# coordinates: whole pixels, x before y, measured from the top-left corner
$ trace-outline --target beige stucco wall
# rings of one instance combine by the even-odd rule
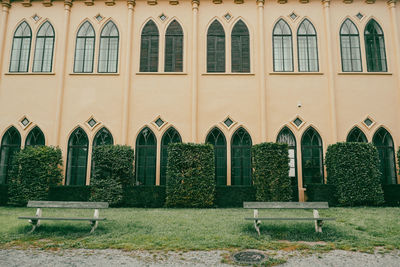
[[[362,129],[370,142],[377,128],[383,126],[392,134],[396,149],[400,144],[400,123],[399,56],[398,29],[400,6],[382,1],[369,4],[362,0],[355,0],[348,5],[339,0],[326,1],[314,0],[304,4],[297,0],[280,1],[270,0],[264,2],[246,1],[241,5],[227,0],[218,5],[210,1],[201,1],[197,10],[197,2],[180,1],[178,5],[173,5],[167,1],[160,1],[154,6],[145,1],[128,2],[116,0],[115,5],[109,6],[102,1],[95,1],[93,6],[86,5],[84,1],[74,1],[69,11],[69,2],[55,1],[48,8],[40,1],[32,2],[30,8],[17,1],[10,5],[3,0],[0,16],[0,45],[3,49],[0,58],[0,130],[2,134],[13,124],[21,132],[23,144],[29,130],[38,125],[45,135],[47,144],[61,146],[65,162],[69,134],[79,125],[85,130],[91,143],[97,130],[104,126],[110,130],[116,143],[125,143],[134,147],[137,134],[147,125],[154,131],[160,144],[163,133],[172,125],[179,131],[184,142],[204,142],[209,130],[216,126],[223,131],[227,139],[228,155],[228,184],[230,184],[230,139],[235,130],[241,126],[249,132],[254,143],[276,140],[277,134],[286,125],[292,130],[297,139],[299,184],[301,188],[301,155],[300,142],[302,134],[309,126],[313,126],[323,138],[324,154],[328,145],[337,141],[344,141],[349,131],[356,125]],[[8,73],[13,33],[20,22],[25,19],[29,23],[34,35],[45,20],[51,21],[56,33],[53,74],[36,74],[31,72],[33,58],[34,38],[32,43],[29,73],[19,74]],[[341,24],[348,16],[359,28],[363,69],[363,73],[341,73],[339,31]],[[298,73],[296,31],[303,18],[307,18],[314,24],[318,39],[319,73]],[[294,73],[277,73],[273,71],[272,48],[272,32],[274,25],[282,17],[290,24],[293,34]],[[367,73],[363,29],[370,18],[376,19],[384,31],[388,69],[386,73]],[[118,27],[120,35],[119,70],[117,74],[97,74],[97,57],[99,49],[99,37],[102,27],[111,18]],[[75,39],[78,28],[87,18],[96,30],[96,50],[93,74],[73,74]],[[230,74],[230,33],[237,19],[242,19],[250,30],[251,71],[247,74]],[[209,24],[216,18],[222,23],[226,33],[226,74],[206,74],[206,35]],[[163,73],[164,45],[164,34],[169,22],[176,18],[182,26],[184,33],[184,69],[182,73]],[[151,17],[156,23],[160,32],[159,73],[139,73],[140,33],[143,26]],[[25,115],[33,123],[24,130],[19,121]],[[229,129],[221,123],[228,115],[236,123]],[[159,116],[168,123],[160,129],[152,123]],[[299,129],[291,123],[298,115],[305,123]],[[376,123],[369,129],[362,122],[368,115]],[[92,115],[99,123],[93,130],[86,122]],[[294,21],[287,16],[294,11],[299,17]],[[99,23],[94,17],[99,13],[105,18]],[[229,12],[233,18],[228,21],[222,16]],[[361,21],[354,16],[359,12],[365,15]],[[36,14],[42,18],[36,23],[31,17]],[[163,13],[168,17],[162,22],[158,16]],[[131,25],[133,38],[129,39],[129,25]],[[132,59],[127,57],[130,43]],[[197,12],[197,30],[193,27]],[[67,53],[64,61],[64,49],[66,44]],[[134,19],[128,20],[130,11]],[[159,154],[157,167],[159,171]],[[69,13],[69,24],[66,17]]]

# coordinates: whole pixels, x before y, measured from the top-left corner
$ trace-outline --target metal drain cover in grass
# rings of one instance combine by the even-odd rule
[[[241,252],[236,253],[233,255],[233,259],[238,263],[245,264],[255,264],[260,263],[264,261],[266,257],[262,254],[258,252],[252,251],[243,251]]]

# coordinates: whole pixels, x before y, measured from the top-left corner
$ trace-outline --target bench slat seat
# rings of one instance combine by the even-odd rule
[[[36,215],[34,216],[21,216],[17,219],[28,219],[30,224],[32,224],[32,229],[30,233],[34,231],[38,227],[39,227],[42,220],[50,220],[59,221],[63,220],[68,221],[89,221],[92,227],[90,234],[98,227],[98,222],[106,220],[106,218],[99,218],[99,209],[107,209],[109,205],[107,202],[78,202],[56,201],[28,201],[27,207],[33,208],[37,208]],[[93,217],[42,217],[42,208],[71,209],[94,209],[94,213]]]
[[[94,217],[80,218],[56,217],[45,217],[27,216],[21,216],[17,218],[19,219],[23,219],[38,220],[63,220],[80,221],[102,221],[107,219],[105,218],[92,218]]]
[[[260,217],[256,218],[252,217],[254,218],[245,218],[245,220],[312,220],[316,221],[321,220],[337,220],[334,218],[321,217],[315,218],[290,218],[286,217],[278,218],[272,218],[268,217],[266,218],[262,218]]]
[[[107,202],[77,202],[55,201],[29,201],[27,207],[40,208],[61,208],[82,209],[107,209],[109,205]]]

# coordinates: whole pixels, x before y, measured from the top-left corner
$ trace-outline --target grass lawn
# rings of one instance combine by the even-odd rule
[[[15,247],[37,247],[47,249],[70,248],[82,248],[99,249],[110,248],[132,250],[184,250],[237,249],[305,249],[320,250],[341,249],[365,251],[371,251],[378,246],[382,246],[388,249],[400,249],[400,208],[331,208],[327,210],[320,210],[320,217],[336,217],[337,221],[327,221],[323,228],[323,233],[315,233],[313,221],[271,221],[262,223],[260,237],[256,234],[251,221],[245,221],[243,217],[252,217],[252,210],[236,209],[155,209],[113,208],[100,211],[100,216],[106,216],[108,221],[100,222],[99,226],[93,234],[89,234],[90,226],[88,222],[46,221],[42,221],[42,225],[32,234],[26,233],[32,228],[26,220],[18,220],[17,216],[29,216],[35,214],[35,209],[4,207],[0,207],[0,248]],[[260,216],[282,217],[299,216],[312,217],[312,210],[260,210]],[[43,216],[92,216],[92,210],[65,210],[43,209]]]

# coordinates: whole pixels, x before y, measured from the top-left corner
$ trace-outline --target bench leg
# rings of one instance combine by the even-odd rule
[[[260,236],[260,227],[259,227],[261,223],[261,221],[256,219],[254,221],[254,226],[259,236]],[[258,218],[258,211],[256,208],[254,211],[254,218]]]
[[[98,221],[96,220],[97,221],[92,221],[90,222],[92,227],[91,231],[89,232],[92,233],[93,233],[95,229],[96,229],[98,225]],[[93,217],[95,218],[99,218],[99,211],[100,210],[96,209],[95,208],[94,215]]]
[[[320,233],[322,232],[322,228],[323,222],[322,220],[317,220],[313,221],[315,222],[315,230],[316,232],[320,232]],[[319,214],[318,210],[314,209],[313,212],[314,218],[319,218]]]
[[[31,231],[28,232],[29,234],[33,232],[38,226],[39,228],[39,220],[29,220],[29,223],[32,224],[32,228]]]

